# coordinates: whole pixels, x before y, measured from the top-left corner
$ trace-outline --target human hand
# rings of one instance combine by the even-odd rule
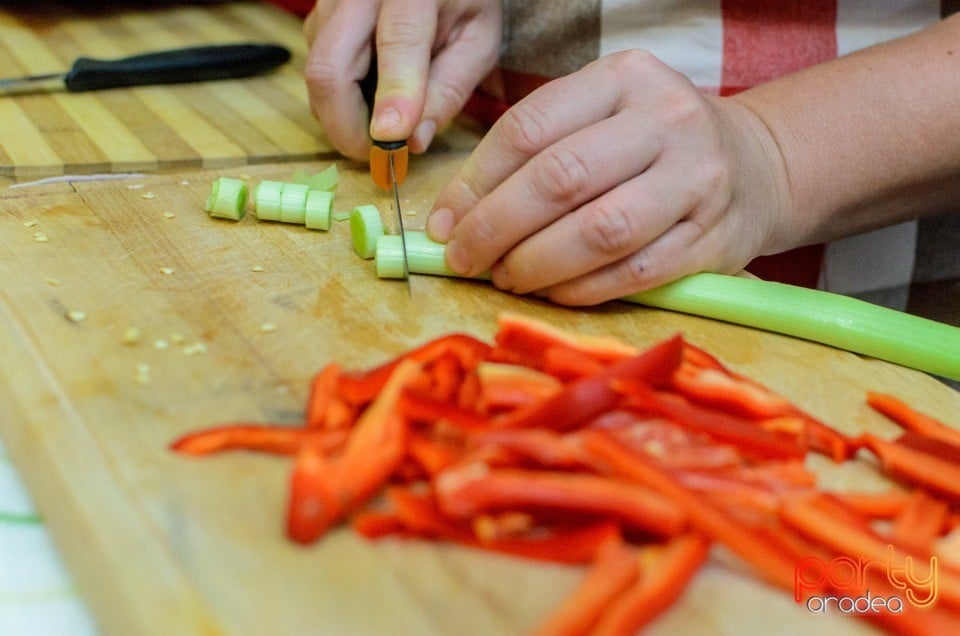
[[[408,139],[411,152],[425,152],[437,130],[447,124],[461,109],[475,87],[496,63],[502,33],[501,0],[319,0],[304,22],[304,32],[310,46],[305,72],[311,107],[333,145],[347,157],[366,160],[371,136],[383,141]],[[373,116],[368,126],[368,113],[359,89],[359,81],[368,73],[375,34],[379,78]]]
[[[494,285],[519,294],[536,292],[564,305],[590,305],[636,292],[700,271],[735,273],[758,255],[792,247],[789,228],[791,197],[784,163],[770,132],[753,112],[734,99],[704,96],[684,77],[644,51],[631,51],[607,56],[569,76],[550,82],[513,107],[499,120],[436,200],[427,224],[429,235],[446,244],[449,267],[464,275],[476,275],[490,267]]]

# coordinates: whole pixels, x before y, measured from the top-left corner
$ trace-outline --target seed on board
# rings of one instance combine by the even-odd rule
[[[132,326],[125,329],[121,339],[122,343],[126,345],[133,345],[139,342],[142,334],[141,329],[135,326]]]
[[[172,219],[176,217],[175,213],[167,211],[163,212],[162,216],[166,219]]]
[[[177,344],[182,344],[185,340],[185,336],[182,334],[176,332],[171,334],[170,339],[172,343]]]
[[[140,196],[144,199],[151,200],[156,198],[155,194],[151,192],[147,192],[143,194]]]
[[[275,323],[267,322],[262,324],[260,328],[262,332],[271,333],[277,330],[277,326]]]
[[[143,363],[138,363],[136,369],[137,369],[136,380],[138,384],[145,385],[149,383],[150,379],[150,365]]]
[[[172,268],[168,267],[161,267],[159,270],[162,274],[167,275],[171,275],[176,271]]]
[[[73,322],[78,323],[84,321],[87,317],[86,312],[79,310],[69,310],[66,314],[67,318]]]
[[[256,265],[251,267],[251,271],[254,272],[264,272],[265,270],[264,266],[260,265]]]
[[[187,180],[182,180],[180,184],[184,186],[186,186],[190,184],[191,183]]]
[[[184,348],[183,353],[188,356],[192,356],[204,353],[208,350],[202,342],[197,342]]]
[[[35,219],[31,219],[33,220],[28,220],[23,222],[22,225],[27,228],[33,227],[37,224],[37,220]]]
[[[49,240],[46,234],[40,231],[38,231],[33,234],[33,239],[37,242],[48,242]]]
[[[46,278],[45,277],[45,281],[48,285],[53,286],[58,286],[63,282],[59,279],[53,278],[48,278],[50,277]]]
[[[169,342],[164,339],[156,339],[153,344],[154,348],[158,350],[165,350],[169,348]]]
[[[144,184],[131,184],[127,186],[127,188],[132,190],[136,189],[140,189],[144,188]]]

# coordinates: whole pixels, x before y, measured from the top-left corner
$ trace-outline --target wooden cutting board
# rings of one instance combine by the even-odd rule
[[[0,176],[39,177],[51,175],[154,170],[159,168],[216,167],[333,156],[333,150],[310,113],[303,76],[306,47],[299,19],[267,3],[246,1],[217,4],[154,6],[125,2],[31,2],[12,0],[0,6],[0,78],[66,71],[76,57],[113,58],[155,50],[217,43],[272,42],[289,48],[293,56],[291,62],[270,74],[252,78],[184,85],[156,86],[76,94],[62,93],[0,97]]]
[[[678,332],[845,432],[895,430],[863,404],[867,388],[892,392],[955,426],[960,426],[959,394],[922,374],[819,345],[699,318],[617,303],[578,311],[501,293],[482,283],[416,276],[410,300],[403,282],[376,280],[372,262],[359,260],[350,250],[347,223],[336,223],[326,234],[287,224],[259,222],[251,215],[239,222],[209,219],[202,208],[211,181],[217,174],[288,179],[296,165],[266,165],[210,172],[158,175],[136,180],[51,185],[0,191],[0,431],[84,596],[107,635],[411,634],[511,635],[527,632],[577,583],[580,570],[476,553],[466,549],[391,540],[369,545],[344,529],[309,548],[294,547],[282,534],[289,460],[239,454],[192,461],[168,452],[168,442],[187,431],[233,420],[300,422],[310,376],[331,359],[353,368],[371,366],[433,336],[459,329],[489,339],[500,310],[520,312],[586,333],[612,334],[643,347]],[[860,622],[814,615],[738,569],[717,563],[702,571],[682,601],[650,630],[659,634],[869,633]],[[431,199],[465,156],[444,153],[416,161],[402,193],[408,228],[421,228]],[[388,228],[394,227],[388,198],[374,191],[365,172],[343,162],[335,208],[370,202],[380,205]],[[881,483],[869,468],[839,469],[813,461],[827,485],[871,488]],[[123,344],[123,334],[132,326],[142,330],[139,344]],[[69,320],[70,311],[86,312],[84,321]]]

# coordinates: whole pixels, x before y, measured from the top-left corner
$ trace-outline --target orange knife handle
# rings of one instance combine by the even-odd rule
[[[370,174],[375,184],[380,188],[386,190],[392,190],[394,184],[391,182],[389,162],[391,153],[393,156],[396,185],[400,186],[404,181],[407,173],[408,157],[408,148],[405,141],[398,141],[388,142],[374,141],[370,153]]]

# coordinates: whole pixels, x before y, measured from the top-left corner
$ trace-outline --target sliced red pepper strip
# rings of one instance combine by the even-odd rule
[[[758,536],[753,529],[736,522],[731,516],[710,502],[709,498],[700,496],[679,484],[675,478],[638,453],[625,447],[607,432],[596,430],[584,432],[584,446],[607,466],[610,472],[635,482],[661,494],[681,508],[689,524],[711,540],[721,543],[754,567],[769,581],[788,590],[792,589],[795,564],[795,558],[788,546],[771,536]]]
[[[586,636],[593,633],[591,629],[605,612],[613,600],[638,579],[640,572],[637,551],[617,537],[600,546],[584,578],[578,586],[533,633],[536,636]]]
[[[340,521],[354,508],[365,502],[377,492],[400,465],[406,453],[407,433],[406,421],[396,412],[396,403],[404,387],[421,375],[421,365],[411,360],[403,360],[395,369],[382,391],[359,418],[342,453],[327,463],[313,453],[301,451],[294,469],[288,506],[288,534],[297,542],[308,543],[319,538],[334,524]]]
[[[338,363],[330,363],[314,376],[311,386],[307,404],[306,425],[311,428],[324,428],[329,426],[328,420],[332,403],[338,400],[337,393],[338,383],[342,371]]]
[[[447,353],[452,353],[458,360],[462,369],[466,372],[472,370],[479,361],[487,358],[491,349],[490,345],[466,334],[454,333],[432,340],[380,366],[365,372],[346,372],[342,374],[339,384],[339,392],[342,398],[353,404],[364,404],[370,401],[380,392],[395,368],[401,361],[407,359],[425,364]]]
[[[588,356],[603,364],[619,361],[636,356],[639,352],[635,347],[608,336],[594,336],[561,330],[545,322],[507,312],[498,315],[498,330],[494,338],[498,348],[509,352],[504,358],[518,360],[527,366],[541,370],[545,369],[545,352],[551,348],[568,350]]]
[[[765,431],[753,422],[730,414],[719,412],[693,404],[679,396],[663,392],[655,392],[644,383],[631,380],[621,380],[614,383],[614,389],[630,397],[632,405],[644,411],[667,417],[688,430],[706,434],[718,441],[732,445],[747,455],[763,459],[798,459],[805,457],[806,449],[798,443],[795,438]]]
[[[539,429],[493,429],[472,434],[469,439],[471,447],[497,446],[517,455],[530,460],[544,467],[582,469],[589,466],[589,458],[576,441],[567,436],[551,431]]]
[[[544,372],[565,382],[593,375],[603,370],[609,363],[602,362],[587,353],[566,347],[553,345],[544,350],[542,363]]]
[[[425,367],[430,379],[430,386],[427,393],[437,401],[451,402],[455,399],[463,376],[458,357],[451,352],[447,352],[434,359]]]
[[[442,472],[433,482],[438,503],[444,512],[454,517],[469,518],[481,512],[502,510],[525,511],[548,511],[570,513],[576,518],[585,515],[603,515],[617,519],[635,529],[664,537],[678,535],[684,524],[683,514],[668,498],[617,479],[586,474],[510,469],[484,469],[483,465],[472,465]]]
[[[408,453],[422,468],[426,476],[433,476],[452,465],[461,457],[462,451],[458,452],[448,444],[443,444],[419,432],[413,432],[408,441]]]
[[[755,382],[741,378],[713,369],[703,369],[688,363],[683,363],[671,379],[672,387],[691,401],[736,415],[755,419],[781,417],[794,414],[796,410],[789,401]]]
[[[910,499],[910,495],[900,492],[891,491],[883,493],[836,492],[829,494],[845,508],[853,511],[860,516],[872,520],[892,519],[903,512]]]
[[[884,472],[938,493],[960,504],[960,466],[935,455],[912,448],[902,443],[888,441],[871,434],[864,434],[860,438],[864,445],[880,459]]]
[[[931,553],[934,548],[934,542],[945,530],[949,509],[948,505],[944,502],[931,496],[922,490],[918,490],[913,493],[904,509],[893,521],[890,538],[899,545],[909,550],[924,553]]]
[[[621,395],[611,387],[613,380],[628,378],[654,386],[659,386],[665,383],[679,365],[682,353],[682,338],[678,335],[652,347],[635,357],[616,362],[596,375],[571,382],[554,395],[531,406],[513,412],[498,421],[495,425],[505,428],[540,427],[562,431],[573,429],[618,406],[622,399]]]
[[[590,632],[590,636],[633,636],[672,606],[683,593],[706,559],[709,552],[709,542],[699,535],[688,534],[674,538],[664,547],[647,547],[642,550],[647,553],[654,553],[649,560],[644,558],[644,566],[636,582],[616,598],[612,604],[601,614],[599,622]]]
[[[353,516],[351,520],[351,528],[366,539],[375,540],[387,536],[404,535],[408,533],[405,526],[396,514],[388,512],[363,511]]]
[[[562,384],[551,375],[523,366],[502,363],[482,362],[476,367],[476,374],[479,381],[480,391],[477,402],[477,408],[484,412],[493,412],[512,409],[532,404],[556,393],[562,388]]]
[[[906,430],[953,445],[960,449],[960,431],[950,427],[936,419],[913,409],[905,402],[891,395],[872,391],[867,392],[867,402],[872,408],[885,416]]]
[[[456,406],[452,403],[440,402],[418,391],[407,389],[401,393],[397,403],[397,410],[407,421],[434,424],[441,422],[445,422],[463,431],[480,430],[488,427],[487,418],[471,410]]]
[[[188,455],[201,456],[225,451],[244,450],[291,456],[295,454],[305,442],[310,441],[318,446],[323,454],[328,454],[341,448],[347,439],[347,432],[339,430],[325,431],[315,431],[280,425],[238,423],[215,427],[187,434],[174,441],[169,447],[174,451]]]
[[[609,521],[543,528],[537,528],[523,536],[496,539],[491,541],[481,541],[468,524],[461,520],[452,518],[443,513],[431,496],[419,495],[402,488],[392,488],[387,490],[387,498],[404,524],[409,530],[418,534],[477,548],[535,560],[576,565],[589,562],[594,556],[600,545],[614,537],[620,537],[620,530],[617,524]]]

